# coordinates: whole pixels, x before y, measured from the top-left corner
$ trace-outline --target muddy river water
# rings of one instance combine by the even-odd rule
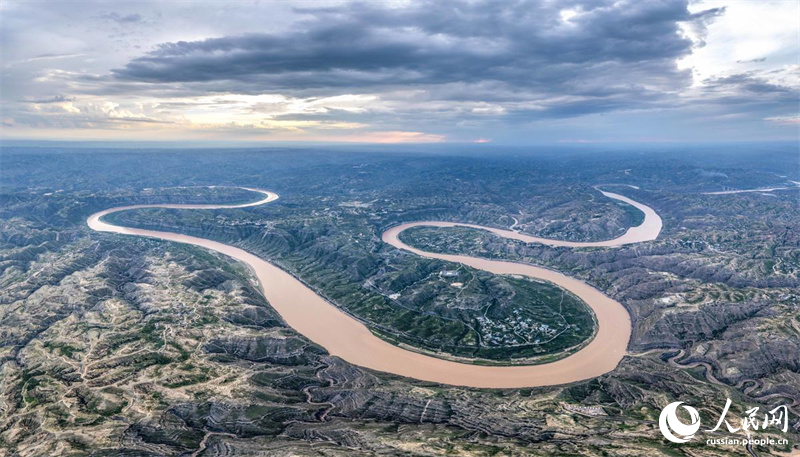
[[[508,230],[445,222],[416,222],[395,226],[382,234],[383,242],[421,256],[456,262],[493,273],[520,275],[551,282],[570,291],[585,301],[595,314],[598,327],[596,335],[589,344],[568,357],[546,364],[510,366],[485,366],[446,360],[405,349],[387,342],[374,335],[366,326],[327,301],[290,274],[262,259],[239,248],[211,240],[174,233],[116,226],[101,220],[105,215],[121,211],[149,208],[200,209],[207,210],[258,206],[278,199],[278,195],[269,191],[246,188],[264,196],[260,201],[237,205],[197,205],[165,204],[121,206],[98,212],[87,218],[88,226],[97,231],[149,237],[199,246],[227,255],[248,265],[255,273],[265,296],[271,305],[293,329],[324,348],[330,353],[358,366],[426,381],[454,385],[484,388],[515,388],[563,384],[599,376],[614,369],[625,354],[631,331],[630,317],[624,307],[598,290],[578,280],[552,270],[524,264],[458,255],[432,253],[413,248],[400,241],[398,236],[402,231],[415,226],[451,227],[462,226],[487,230],[499,236],[523,241],[570,247],[613,247],[652,240],[658,236],[662,225],[660,217],[651,208],[620,195],[601,191],[607,197],[629,203],[644,212],[645,218],[641,225],[630,229],[619,238],[598,242],[569,242],[539,238]]]

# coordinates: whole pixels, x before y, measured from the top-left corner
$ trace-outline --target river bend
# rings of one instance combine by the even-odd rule
[[[198,246],[224,254],[248,265],[254,272],[269,303],[293,329],[326,349],[329,353],[361,367],[421,380],[445,384],[481,388],[520,388],[563,384],[600,376],[614,369],[625,354],[631,331],[630,316],[622,305],[586,283],[552,270],[525,264],[458,255],[431,253],[408,246],[399,240],[399,234],[406,229],[417,226],[454,227],[460,226],[486,230],[500,236],[526,242],[568,247],[614,247],[656,239],[662,227],[661,219],[652,208],[617,194],[601,191],[607,197],[633,205],[645,214],[644,222],[616,239],[598,242],[570,242],[535,237],[514,231],[459,223],[428,221],[408,223],[391,228],[382,234],[383,242],[424,257],[456,262],[496,274],[514,274],[551,282],[570,291],[585,301],[595,314],[598,328],[595,336],[587,345],[568,357],[547,364],[510,366],[485,366],[446,360],[405,349],[387,342],[374,335],[365,325],[327,301],[290,274],[270,263],[242,249],[212,240],[175,233],[117,226],[101,220],[103,216],[116,212],[148,208],[193,209],[205,210],[239,208],[258,206],[279,199],[277,194],[262,189],[243,188],[263,195],[263,199],[254,202],[236,205],[150,204],[115,207],[92,214],[87,221],[90,228],[97,231],[148,237]]]

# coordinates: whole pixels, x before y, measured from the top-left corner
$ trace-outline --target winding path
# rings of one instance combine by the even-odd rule
[[[117,226],[103,221],[102,216],[121,211],[150,208],[193,209],[225,209],[257,206],[279,199],[277,194],[260,189],[244,188],[265,195],[260,201],[237,205],[192,205],[170,204],[136,205],[116,207],[92,214],[87,221],[90,228],[97,231],[149,237],[204,247],[234,258],[248,265],[255,273],[268,302],[292,328],[326,349],[330,353],[356,365],[371,369],[436,383],[483,388],[519,388],[563,384],[596,377],[613,370],[625,354],[631,331],[630,317],[622,305],[583,282],[554,271],[525,264],[427,252],[410,247],[399,240],[398,235],[406,229],[420,225],[443,227],[462,226],[483,229],[507,238],[567,247],[613,247],[656,239],[661,229],[661,220],[651,208],[617,194],[601,191],[605,196],[631,204],[644,212],[646,218],[641,226],[631,228],[621,237],[609,241],[581,243],[543,239],[508,230],[445,222],[417,222],[393,227],[383,234],[383,240],[395,247],[426,257],[456,262],[498,274],[517,274],[552,282],[570,291],[585,301],[596,314],[598,332],[589,344],[566,358],[548,364],[521,366],[481,366],[446,360],[403,349],[377,337],[364,325],[321,297],[290,274],[262,259],[239,248],[206,239],[174,233]]]

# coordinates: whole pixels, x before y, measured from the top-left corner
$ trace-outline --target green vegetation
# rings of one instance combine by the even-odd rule
[[[512,157],[276,151],[107,152],[4,151],[0,183],[0,358],[0,448],[21,455],[192,455],[206,437],[207,453],[442,455],[703,455],[709,448],[667,445],[654,425],[664,404],[671,401],[720,407],[731,397],[739,414],[748,407],[771,408],[797,397],[800,245],[795,193],[702,195],[723,186],[758,187],[799,179],[796,150],[755,160],[746,154],[699,157],[677,154],[666,165],[649,154],[546,154]],[[146,224],[234,244],[277,263],[386,338],[424,350],[487,358],[480,363],[506,363],[519,357],[538,356],[537,361],[553,360],[591,339],[593,325],[584,305],[551,285],[489,274],[391,249],[378,236],[390,225],[410,220],[451,220],[508,228],[557,239],[604,240],[623,234],[639,215],[595,192],[593,184],[614,182],[640,186],[640,190],[605,183],[602,188],[648,203],[664,217],[664,232],[655,242],[613,249],[565,249],[506,241],[474,229],[409,230],[413,244],[427,249],[518,261],[556,269],[595,286],[630,309],[634,330],[627,355],[613,372],[567,386],[485,390],[436,385],[365,370],[332,356],[286,327],[264,300],[244,267],[201,249],[153,240],[90,232],[84,219],[94,211],[117,205],[152,202],[211,203],[249,200],[251,195],[224,188],[172,190],[179,185],[244,184],[276,190],[282,199],[259,208],[213,211],[143,211],[118,214],[124,224]],[[541,337],[540,323],[561,332],[541,354],[524,343]],[[561,403],[606,412],[598,418],[564,408]],[[748,455],[742,447],[721,447],[716,455]]]

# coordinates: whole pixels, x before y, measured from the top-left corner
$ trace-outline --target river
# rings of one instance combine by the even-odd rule
[[[484,366],[446,360],[404,349],[387,342],[372,334],[366,326],[324,299],[290,274],[262,259],[237,247],[206,239],[174,233],[117,226],[103,221],[101,217],[115,212],[147,208],[206,209],[245,208],[264,204],[278,199],[278,194],[260,189],[244,188],[265,196],[257,202],[237,205],[188,205],[172,204],[134,205],[111,208],[91,215],[87,221],[89,227],[96,231],[148,237],[194,245],[218,252],[245,263],[254,271],[264,295],[271,305],[293,329],[324,348],[330,353],[358,366],[411,378],[443,384],[482,388],[520,388],[563,384],[596,377],[613,370],[625,354],[631,331],[630,316],[621,304],[581,281],[548,269],[517,263],[422,251],[406,245],[398,239],[400,232],[414,226],[464,226],[487,230],[498,235],[527,242],[536,242],[557,246],[580,247],[612,247],[655,239],[661,229],[661,219],[651,208],[620,195],[601,191],[607,197],[631,204],[645,213],[644,224],[630,229],[620,237],[610,241],[580,243],[543,239],[508,230],[445,222],[416,222],[393,227],[383,234],[382,239],[393,246],[426,257],[456,262],[497,274],[515,274],[552,282],[570,291],[586,302],[596,315],[598,330],[591,342],[575,353],[558,361],[537,365],[509,366]]]

